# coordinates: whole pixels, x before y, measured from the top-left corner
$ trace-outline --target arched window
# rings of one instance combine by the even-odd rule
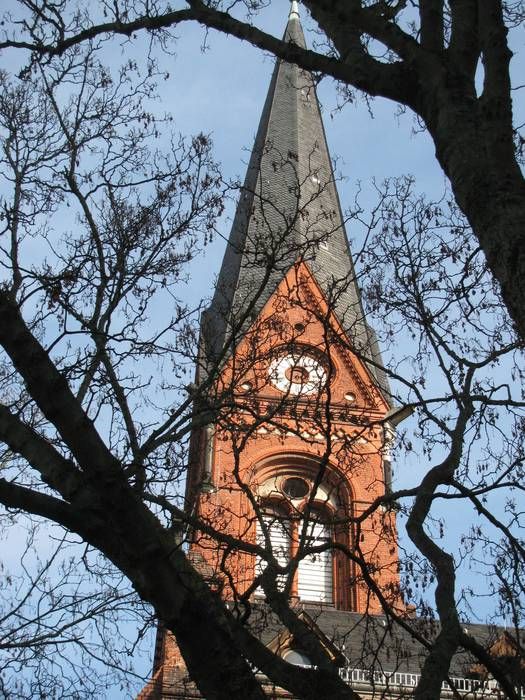
[[[299,649],[291,648],[286,651],[283,656],[284,660],[291,664],[304,667],[311,667],[312,663],[306,653]]]
[[[289,518],[282,508],[275,506],[266,507],[262,518],[265,528],[269,534],[272,552],[279,565],[283,566],[287,565],[290,559],[291,543],[290,523]],[[256,527],[256,541],[259,546],[265,547],[265,536],[259,520],[257,518]],[[259,557],[257,557],[255,572],[257,576],[263,572],[266,566],[266,562]],[[278,587],[281,591],[285,583],[285,576],[283,575],[278,577]]]
[[[340,524],[343,518],[352,512],[352,499],[349,481],[331,465],[325,467],[322,480],[318,483],[320,465],[318,459],[304,454],[299,455],[289,454],[285,459],[280,455],[267,459],[256,468],[257,482],[256,491],[264,517],[263,523],[267,526],[274,555],[281,566],[288,564],[292,557],[298,562],[293,577],[289,582],[289,595],[305,602],[329,604],[342,609],[352,609],[354,605],[355,581],[351,564],[341,551],[332,547],[331,542],[350,547],[352,535],[350,527]],[[257,543],[263,548],[265,543],[260,524],[256,518]],[[321,551],[301,556],[300,547],[302,541],[305,549],[318,547]],[[265,561],[256,560],[255,574],[260,575],[264,569]],[[256,594],[264,595],[260,588]],[[283,576],[281,590],[285,584]]]
[[[298,566],[298,595],[301,600],[329,603],[333,603],[333,559],[332,550],[328,548],[320,552],[308,555],[301,559]],[[331,540],[330,526],[322,520],[318,512],[313,512],[311,521],[306,524],[306,536],[305,547],[320,546],[327,544]]]
[[[333,590],[333,562],[332,551],[328,548],[321,552],[310,554],[300,559],[297,572],[295,590],[299,598],[304,601],[332,603],[334,599]],[[273,555],[281,566],[286,566],[290,560],[294,550],[296,551],[304,521],[291,518],[284,510],[275,505],[266,508],[262,518],[265,527],[268,531]],[[319,512],[313,511],[307,525],[305,547],[321,546],[330,542],[330,527],[323,519]],[[259,546],[264,547],[265,543],[264,535],[259,519],[256,525],[256,541]],[[259,575],[263,572],[266,565],[264,561],[258,557],[256,563],[255,574]],[[285,583],[285,575],[281,575],[277,585],[281,591]],[[263,591],[259,589],[259,594],[263,595]]]

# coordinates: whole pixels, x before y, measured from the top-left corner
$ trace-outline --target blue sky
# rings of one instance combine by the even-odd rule
[[[207,35],[201,27],[181,27],[174,59],[161,58],[163,67],[169,64],[170,79],[162,90],[162,105],[174,115],[176,127],[183,132],[202,131],[212,135],[216,156],[222,164],[225,176],[243,179],[249,151],[252,145],[275,59],[245,43],[211,32]],[[439,199],[446,186],[446,179],[434,158],[434,146],[427,134],[421,131],[410,113],[399,114],[398,106],[380,98],[371,103],[371,112],[362,99],[337,111],[337,95],[333,81],[324,79],[318,89],[329,148],[344,179],[338,187],[343,210],[350,206],[360,183],[363,187],[363,204],[372,202],[368,188],[373,178],[380,181],[387,177],[409,174],[415,177],[417,190]],[[224,241],[218,240],[198,263],[198,272],[190,284],[190,291],[199,297],[211,294],[224,249]],[[461,532],[474,516],[465,509],[453,507],[442,507],[449,531],[446,542],[452,551],[456,550]],[[277,35],[283,32],[289,8],[288,0],[278,0],[256,20],[258,25]],[[397,486],[402,487],[412,485],[412,480],[424,465],[415,457],[408,463],[396,464]],[[308,31],[310,25],[303,9],[302,16],[307,41],[311,46],[316,36]],[[523,56],[517,50],[512,69],[518,75]],[[460,575],[459,586],[469,584],[468,568]],[[228,236],[230,220],[226,216],[222,231],[224,236]],[[355,234],[350,227],[347,232],[351,240]],[[483,602],[477,610],[482,614]],[[206,51],[200,49],[206,41]],[[407,539],[401,531],[402,541]]]
[[[162,69],[169,72],[170,78],[159,86],[160,97],[159,110],[173,114],[175,130],[187,134],[202,132],[210,134],[214,142],[216,159],[221,162],[225,178],[243,178],[249,151],[252,145],[274,63],[273,58],[243,42],[212,32],[208,34],[199,26],[185,25],[177,29],[178,38],[173,55],[159,54],[158,59]],[[373,177],[380,181],[387,177],[408,174],[415,176],[418,190],[437,197],[444,191],[445,178],[434,158],[434,146],[427,135],[417,130],[411,113],[399,115],[397,106],[382,99],[373,100],[371,113],[362,99],[337,111],[337,97],[333,81],[324,79],[318,89],[331,156],[338,159],[338,168],[344,179],[338,187],[343,210],[351,205],[360,181],[364,189],[363,204],[367,202],[367,188]],[[223,239],[219,238],[197,262],[187,292],[189,297],[197,299],[211,295],[215,276],[218,271],[232,215],[231,206],[220,228]],[[257,24],[278,36],[283,32],[289,8],[288,0],[276,0],[257,18]],[[123,58],[139,55],[147,45],[142,38],[134,44],[111,43],[112,62],[118,63],[120,51]],[[408,484],[418,465],[415,460],[413,464],[397,465],[398,485]],[[447,515],[449,525],[464,525],[465,513],[452,510]],[[150,659],[137,660],[137,668],[146,674],[150,666]],[[514,70],[518,75],[523,64],[522,54],[516,51]],[[307,42],[312,43],[316,37],[308,32],[309,22],[303,11]],[[18,59],[6,54],[3,59],[5,65],[13,67]],[[123,697],[120,692],[107,697]],[[351,227],[347,233],[352,240],[353,234]]]

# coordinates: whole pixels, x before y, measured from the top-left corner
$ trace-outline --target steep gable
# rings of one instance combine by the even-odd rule
[[[231,357],[223,381],[234,384],[233,389],[248,381],[255,393],[281,396],[289,390],[290,398],[307,398],[311,401],[328,401],[335,405],[346,405],[352,412],[367,411],[383,416],[389,406],[388,389],[380,383],[370,365],[370,357],[359,350],[346,332],[331,303],[326,298],[308,263],[301,261],[291,267],[266,302],[257,317],[244,332]],[[316,392],[309,384],[302,387],[290,385],[282,375],[286,371],[286,363],[279,365],[280,357],[290,358],[288,364],[293,364],[294,357],[298,368],[302,369],[305,383],[308,370],[314,371],[316,363],[320,366],[318,372],[320,383]]]

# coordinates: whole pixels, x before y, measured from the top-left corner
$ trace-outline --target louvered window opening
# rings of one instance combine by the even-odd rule
[[[286,522],[284,516],[276,512],[263,514],[263,521],[265,526],[269,532],[271,546],[273,554],[279,565],[286,566],[290,559],[290,543],[291,539],[289,530],[290,522]],[[265,547],[265,538],[259,520],[257,520],[256,537],[257,544],[262,547]],[[266,562],[257,556],[255,571],[257,576],[261,574],[267,566]],[[278,589],[283,590],[286,580],[286,575],[278,575]],[[258,593],[263,594],[263,590],[259,588]]]
[[[300,560],[298,568],[298,595],[301,600],[329,603],[333,603],[333,578],[332,553],[329,548],[321,552],[309,555]],[[330,538],[329,528],[325,523],[315,522],[308,525],[306,546],[319,546],[328,542]]]
[[[298,596],[303,601],[333,603],[333,578],[332,551],[328,549],[322,552],[309,555],[300,560],[298,568]],[[273,554],[281,566],[285,566],[289,562],[291,555],[291,543],[290,530],[291,522],[277,512],[272,512],[263,515],[263,521],[269,532]],[[330,541],[330,528],[323,522],[313,522],[308,525],[306,546],[318,546]],[[257,543],[261,548],[265,546],[264,536],[259,521],[257,521],[256,533]],[[266,566],[265,562],[258,557],[256,561],[255,574],[260,575]],[[284,588],[286,576],[278,576],[278,587],[280,591]],[[259,587],[258,594],[265,595]]]

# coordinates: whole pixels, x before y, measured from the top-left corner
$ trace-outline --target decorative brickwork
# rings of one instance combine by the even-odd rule
[[[374,589],[401,610],[395,511],[370,506],[388,490],[385,419],[392,407],[375,338],[365,320],[345,230],[312,76],[293,65],[277,62],[212,304],[203,317],[197,384],[211,377],[208,408],[212,421],[192,434],[186,496],[189,511],[200,525],[193,529],[189,553],[211,584],[228,602],[245,598],[261,607],[268,591],[285,588],[295,605],[312,605],[320,612],[375,615],[382,611]],[[192,698],[197,696],[173,639],[159,628],[153,678],[139,698]],[[289,41],[305,46],[296,7],[292,9],[285,35]],[[289,636],[277,631],[267,645],[282,655],[293,646]],[[341,651],[308,618],[323,643],[342,664]],[[268,697],[291,697],[282,690],[265,685]],[[269,589],[265,573],[277,561],[281,570],[272,569]]]
[[[267,503],[285,503],[281,479],[292,476],[305,478],[310,483],[319,482],[318,493],[308,491],[304,499],[294,499],[288,527],[295,532],[290,547],[299,547],[300,528],[305,523],[300,510],[308,503],[326,511],[326,523],[333,523],[336,539],[343,548],[351,550],[358,546],[371,565],[372,575],[387,597],[398,592],[398,570],[395,513],[381,510],[357,525],[353,521],[385,492],[383,461],[383,422],[389,407],[364,362],[352,352],[351,345],[305,262],[301,262],[291,268],[226,363],[217,385],[217,397],[230,396],[226,409],[218,411],[213,437],[211,465],[207,468],[204,462],[209,450],[201,449],[201,460],[191,466],[200,473],[191,475],[190,482],[194,486],[204,481],[205,489],[191,491],[188,498],[196,500],[196,514],[199,519],[235,540],[254,543],[257,520]],[[224,588],[226,597],[244,594],[253,581],[256,557],[238,546],[228,553],[229,544],[218,546],[216,538],[198,532],[191,549],[200,552]],[[370,595],[368,586],[340,551],[333,558],[333,603],[337,608],[380,613],[379,601]],[[276,357],[315,357],[327,366],[322,371],[324,384],[305,394],[282,391],[271,378]]]

